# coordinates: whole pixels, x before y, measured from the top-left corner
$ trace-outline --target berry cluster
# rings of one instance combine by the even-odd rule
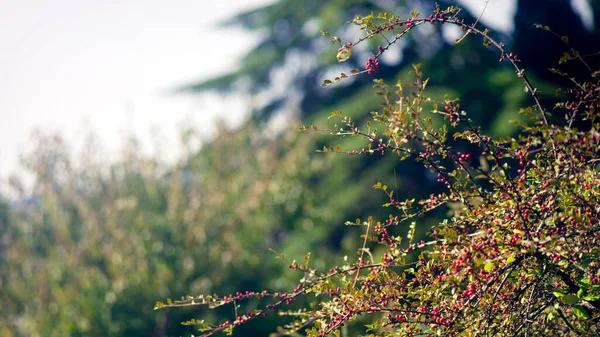
[[[376,58],[369,58],[366,63],[366,67],[365,69],[367,70],[368,74],[371,74],[379,71],[379,60]]]

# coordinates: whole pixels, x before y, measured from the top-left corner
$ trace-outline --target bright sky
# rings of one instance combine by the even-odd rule
[[[485,7],[485,10],[481,20],[492,29],[505,31],[514,29],[512,19],[516,11],[516,0],[489,0],[486,8],[486,0],[458,0],[459,5],[469,10],[476,17],[478,17]]]
[[[170,95],[166,92],[187,83],[222,73],[233,67],[240,54],[252,46],[257,39],[239,30],[215,30],[214,24],[240,10],[259,5],[269,0],[228,0],[224,1],[192,0],[162,1],[144,0],[81,1],[77,0],[3,0],[0,6],[0,113],[0,180],[18,168],[18,157],[27,147],[32,129],[58,130],[72,143],[81,142],[92,129],[107,149],[116,150],[126,137],[135,134],[147,143],[153,136],[150,130],[156,126],[169,144],[176,144],[177,132],[184,122],[192,123],[202,129],[207,129],[213,119],[227,111],[235,111],[239,119],[246,109],[242,100],[224,105],[215,97],[200,98],[182,95]]]
[[[18,155],[27,149],[31,131],[35,128],[60,131],[71,144],[79,144],[90,131],[94,131],[107,151],[116,151],[127,137],[136,134],[147,146],[158,138],[164,142],[164,149],[177,144],[177,133],[183,124],[191,124],[206,132],[215,118],[230,112],[240,121],[247,110],[242,99],[224,102],[215,97],[195,97],[183,95],[168,95],[167,91],[181,85],[218,74],[232,68],[243,51],[251,47],[257,39],[239,30],[216,30],[213,24],[236,12],[272,1],[268,0],[178,0],[168,2],[153,0],[119,0],[97,1],[63,0],[3,0],[0,6],[0,105],[0,191],[5,177],[18,170]],[[509,19],[514,12],[514,0],[491,0],[482,21],[497,29],[510,29]],[[483,8],[484,0],[461,0],[463,5],[477,12]]]
[[[481,20],[492,29],[503,30],[510,30],[514,29],[513,25],[512,18],[516,12],[516,0],[488,0],[487,9],[485,6],[487,0],[458,0],[458,3],[473,13],[477,18],[484,8],[486,8]],[[588,2],[590,0],[571,0],[571,3],[574,9],[581,17],[585,25],[589,28],[593,25],[593,18],[591,13],[591,9]]]

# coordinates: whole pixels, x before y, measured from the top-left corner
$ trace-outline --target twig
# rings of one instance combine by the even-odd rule
[[[477,25],[485,11],[486,11],[487,5],[488,7],[489,0],[485,0],[485,4],[483,9],[473,26],[474,27]],[[460,43],[471,31],[471,29],[469,29],[460,39],[456,41],[456,43]]]

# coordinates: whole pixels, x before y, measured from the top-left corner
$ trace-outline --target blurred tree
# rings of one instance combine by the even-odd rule
[[[91,148],[75,160],[64,141],[59,136],[38,134],[37,146],[25,159],[26,166],[35,176],[34,192],[27,198],[16,202],[9,211],[6,204],[0,203],[0,262],[0,278],[2,306],[0,322],[2,336],[171,336],[193,331],[179,324],[194,311],[153,312],[152,308],[157,299],[175,295],[244,289],[282,288],[290,286],[284,272],[288,263],[275,259],[269,248],[280,250],[284,238],[292,233],[299,239],[291,250],[304,252],[316,227],[321,228],[330,220],[321,207],[322,197],[313,193],[314,176],[325,173],[328,163],[310,158],[311,137],[296,138],[295,134],[275,140],[264,136],[250,124],[243,129],[233,132],[220,127],[214,140],[197,151],[190,150],[175,167],[164,163],[157,157],[141,157],[135,142],[129,144],[121,160],[108,168],[92,153],[98,149]],[[263,335],[274,329],[274,323],[249,326],[246,331],[250,335]],[[183,138],[187,144],[193,140],[194,132],[188,131]],[[215,314],[225,317],[231,312],[227,309]],[[283,151],[291,146],[300,150],[295,152]],[[321,248],[321,254],[326,257],[327,248]],[[273,281],[270,275],[281,275]]]

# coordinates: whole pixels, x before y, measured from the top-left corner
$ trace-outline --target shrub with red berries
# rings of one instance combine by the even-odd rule
[[[420,162],[435,175],[445,191],[417,201],[408,196],[399,196],[381,182],[373,187],[388,196],[389,219],[358,219],[347,224],[362,227],[361,247],[357,259],[327,270],[310,268],[310,254],[306,254],[304,263],[292,262],[290,268],[299,271],[301,278],[296,288],[287,293],[247,292],[224,296],[190,296],[179,301],[159,302],[156,307],[207,305],[212,307],[230,305],[236,307],[235,316],[229,321],[215,324],[192,320],[183,324],[198,324],[206,337],[277,311],[290,317],[290,323],[282,329],[289,334],[300,332],[308,336],[339,336],[342,327],[362,317],[371,317],[364,331],[369,336],[596,336],[600,334],[600,126],[598,116],[600,105],[600,72],[591,68],[588,78],[572,78],[555,68],[556,75],[568,77],[573,86],[556,91],[562,102],[550,107],[544,106],[516,56],[482,30],[457,18],[458,8],[452,7],[421,18],[416,11],[407,19],[386,14],[357,17],[352,21],[367,35],[345,47],[350,49],[368,39],[384,35],[388,45],[379,47],[376,55],[368,59],[364,70],[354,69],[352,75],[378,72],[380,56],[412,29],[424,24],[452,24],[464,29],[464,34],[480,37],[486,47],[496,47],[502,61],[510,62],[535,104],[520,111],[529,119],[519,124],[520,134],[515,138],[496,139],[484,134],[461,108],[459,99],[436,100],[427,96],[427,81],[416,64],[412,72],[415,81],[408,84],[400,82],[391,87],[381,80],[374,80],[374,86],[382,99],[381,107],[365,125],[359,125],[338,110],[330,115],[337,123],[328,130],[333,136],[355,135],[365,140],[365,146],[356,150],[327,147],[323,151],[356,155],[383,154]],[[448,218],[429,229],[429,239],[416,241],[415,234],[422,218],[442,207],[450,212]],[[236,309],[241,302],[256,298],[265,304],[260,308],[247,312]],[[285,309],[301,297],[314,302],[306,308],[291,310]],[[567,61],[587,64],[585,58],[574,51]],[[463,154],[458,149],[461,142],[476,150]],[[325,81],[327,85],[347,77],[343,74],[334,81]],[[315,126],[303,126],[307,130],[320,129]]]

